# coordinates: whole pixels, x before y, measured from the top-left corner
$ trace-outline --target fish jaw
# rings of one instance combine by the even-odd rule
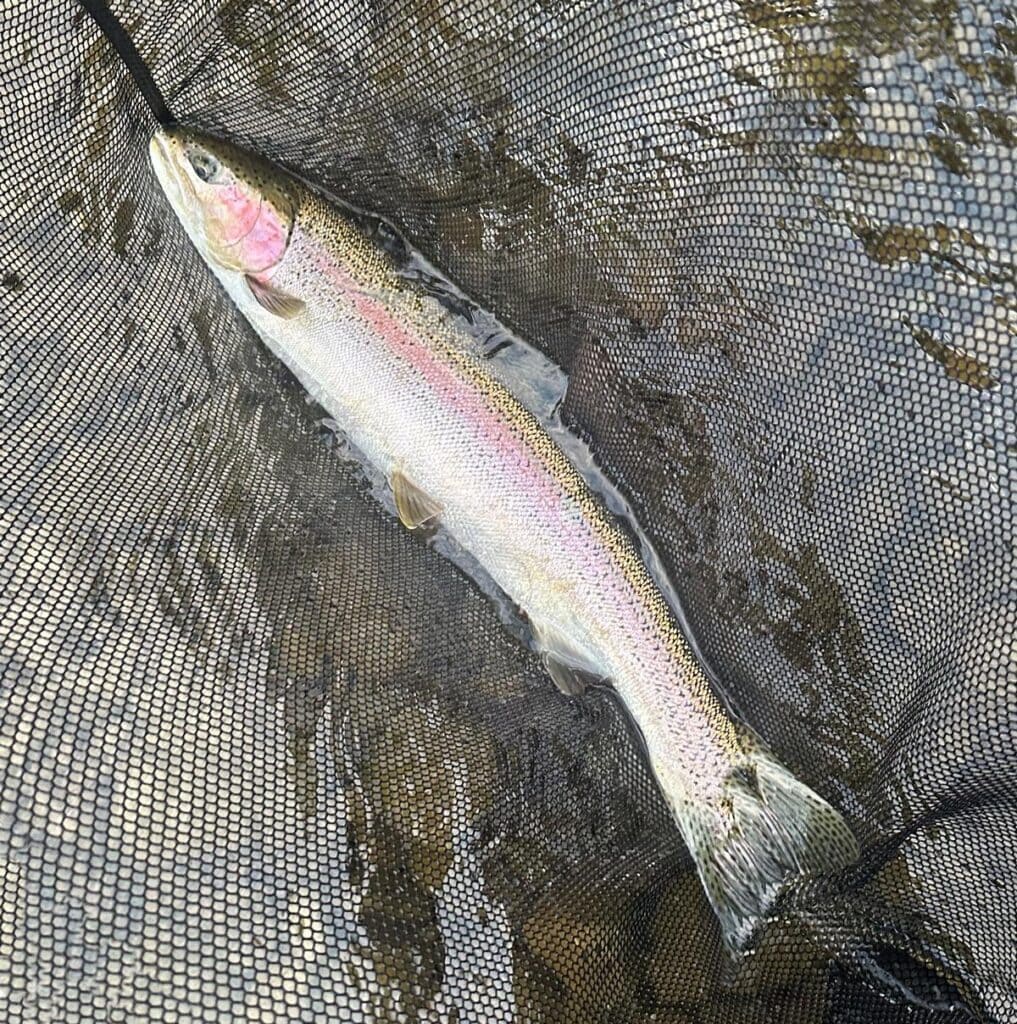
[[[149,144],[149,157],[156,177],[175,214],[204,257],[203,246],[195,241],[191,216],[185,196],[185,186],[174,151],[179,148],[168,129],[161,128],[154,133]]]
[[[227,283],[222,272],[225,268],[212,252],[200,219],[195,210],[197,201],[181,162],[183,158],[181,141],[172,128],[160,128],[153,135],[149,144],[150,161],[159,184],[177,219],[200,256],[223,282]]]

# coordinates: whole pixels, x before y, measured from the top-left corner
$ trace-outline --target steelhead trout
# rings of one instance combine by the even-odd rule
[[[283,361],[369,463],[389,480],[399,517],[409,529],[440,524],[527,616],[550,675],[568,693],[592,678],[611,682],[638,728],[648,759],[730,947],[741,948],[782,890],[794,877],[838,870],[857,858],[857,841],[839,813],[780,764],[748,729],[731,718],[709,684],[669,604],[632,543],[540,421],[500,383],[466,331],[396,272],[392,259],[363,226],[363,219],[276,165],[214,137],[175,127],[156,132],[149,151],[165,195],[197,250],[269,349]]]

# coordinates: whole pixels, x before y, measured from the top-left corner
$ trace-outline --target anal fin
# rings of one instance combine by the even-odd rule
[[[440,516],[443,507],[413,483],[399,470],[394,470],[390,479],[398,515],[403,525],[410,529],[415,529],[434,523]]]

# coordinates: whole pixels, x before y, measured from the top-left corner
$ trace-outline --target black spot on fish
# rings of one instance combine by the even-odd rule
[[[762,799],[758,783],[758,778],[755,766],[750,764],[736,766],[731,772],[731,777],[743,785],[758,799]]]

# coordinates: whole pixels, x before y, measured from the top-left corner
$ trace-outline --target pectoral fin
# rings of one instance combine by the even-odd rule
[[[543,664],[560,691],[567,696],[577,696],[583,694],[588,687],[605,681],[603,674],[587,655],[577,649],[576,646],[547,626],[534,626],[534,631]]]
[[[402,523],[409,529],[416,529],[433,523],[441,516],[442,506],[414,484],[401,472],[397,470],[392,473],[391,481],[397,512]]]
[[[245,281],[252,296],[262,307],[272,314],[284,319],[289,319],[295,317],[305,308],[306,304],[303,300],[282,291],[265,282],[261,281],[256,277],[249,274],[245,276]]]

